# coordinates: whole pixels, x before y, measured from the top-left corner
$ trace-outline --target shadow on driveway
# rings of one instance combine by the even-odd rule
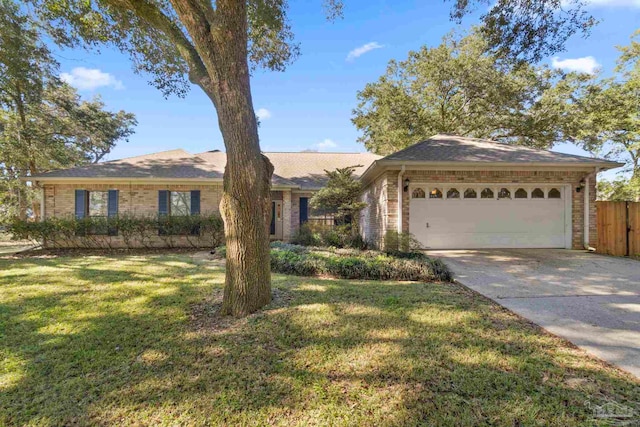
[[[640,262],[631,259],[617,258],[578,251],[541,249],[506,249],[494,250],[428,251],[429,255],[443,259],[454,272],[458,281],[550,331],[568,340],[596,356],[620,367],[640,377]]]

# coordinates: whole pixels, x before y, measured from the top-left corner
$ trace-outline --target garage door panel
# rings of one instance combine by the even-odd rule
[[[565,248],[565,212],[566,208],[564,199],[457,199],[453,200],[441,199],[411,199],[410,204],[410,231],[425,247],[442,249],[463,248]]]

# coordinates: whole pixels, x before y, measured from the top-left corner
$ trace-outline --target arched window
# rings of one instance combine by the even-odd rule
[[[514,195],[516,199],[527,199],[528,195],[527,191],[525,189],[521,188],[518,188],[514,194]]]
[[[501,199],[511,199],[511,193],[509,189],[505,188],[501,188],[499,192],[498,193],[498,198]]]
[[[474,188],[467,188],[464,193],[464,198],[467,199],[475,199],[477,198],[477,194]]]
[[[417,199],[424,199],[426,196],[425,191],[421,188],[415,188],[412,193],[412,198]]]
[[[442,199],[443,197],[442,191],[441,190],[437,188],[432,188],[428,196],[432,199]]]
[[[531,197],[535,199],[544,198],[544,192],[543,190],[539,188],[536,188],[532,191],[531,196]]]
[[[481,198],[484,199],[490,199],[494,198],[494,194],[493,190],[489,188],[486,188],[481,191]]]
[[[460,192],[455,188],[449,188],[447,192],[447,199],[459,199],[460,197]]]
[[[549,190],[548,197],[550,199],[560,199],[561,197],[561,192],[556,188],[551,188],[553,189]]]

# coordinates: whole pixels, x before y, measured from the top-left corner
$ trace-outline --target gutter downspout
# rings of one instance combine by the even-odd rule
[[[584,219],[583,242],[583,246],[586,251],[590,250],[590,246],[589,242],[590,236],[590,180],[592,177],[596,179],[598,173],[601,168],[597,166],[594,171],[585,177],[584,205]]]
[[[397,181],[398,189],[398,200],[397,217],[398,215],[397,222],[397,231],[399,234],[402,233],[402,228],[403,206],[403,191],[404,193],[403,184],[403,176],[406,170],[406,166],[402,164],[401,170],[398,176],[398,183]]]

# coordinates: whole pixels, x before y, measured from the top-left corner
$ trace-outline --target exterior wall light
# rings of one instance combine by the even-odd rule
[[[409,187],[410,182],[409,178],[406,178],[404,181],[404,192],[407,192]]]

